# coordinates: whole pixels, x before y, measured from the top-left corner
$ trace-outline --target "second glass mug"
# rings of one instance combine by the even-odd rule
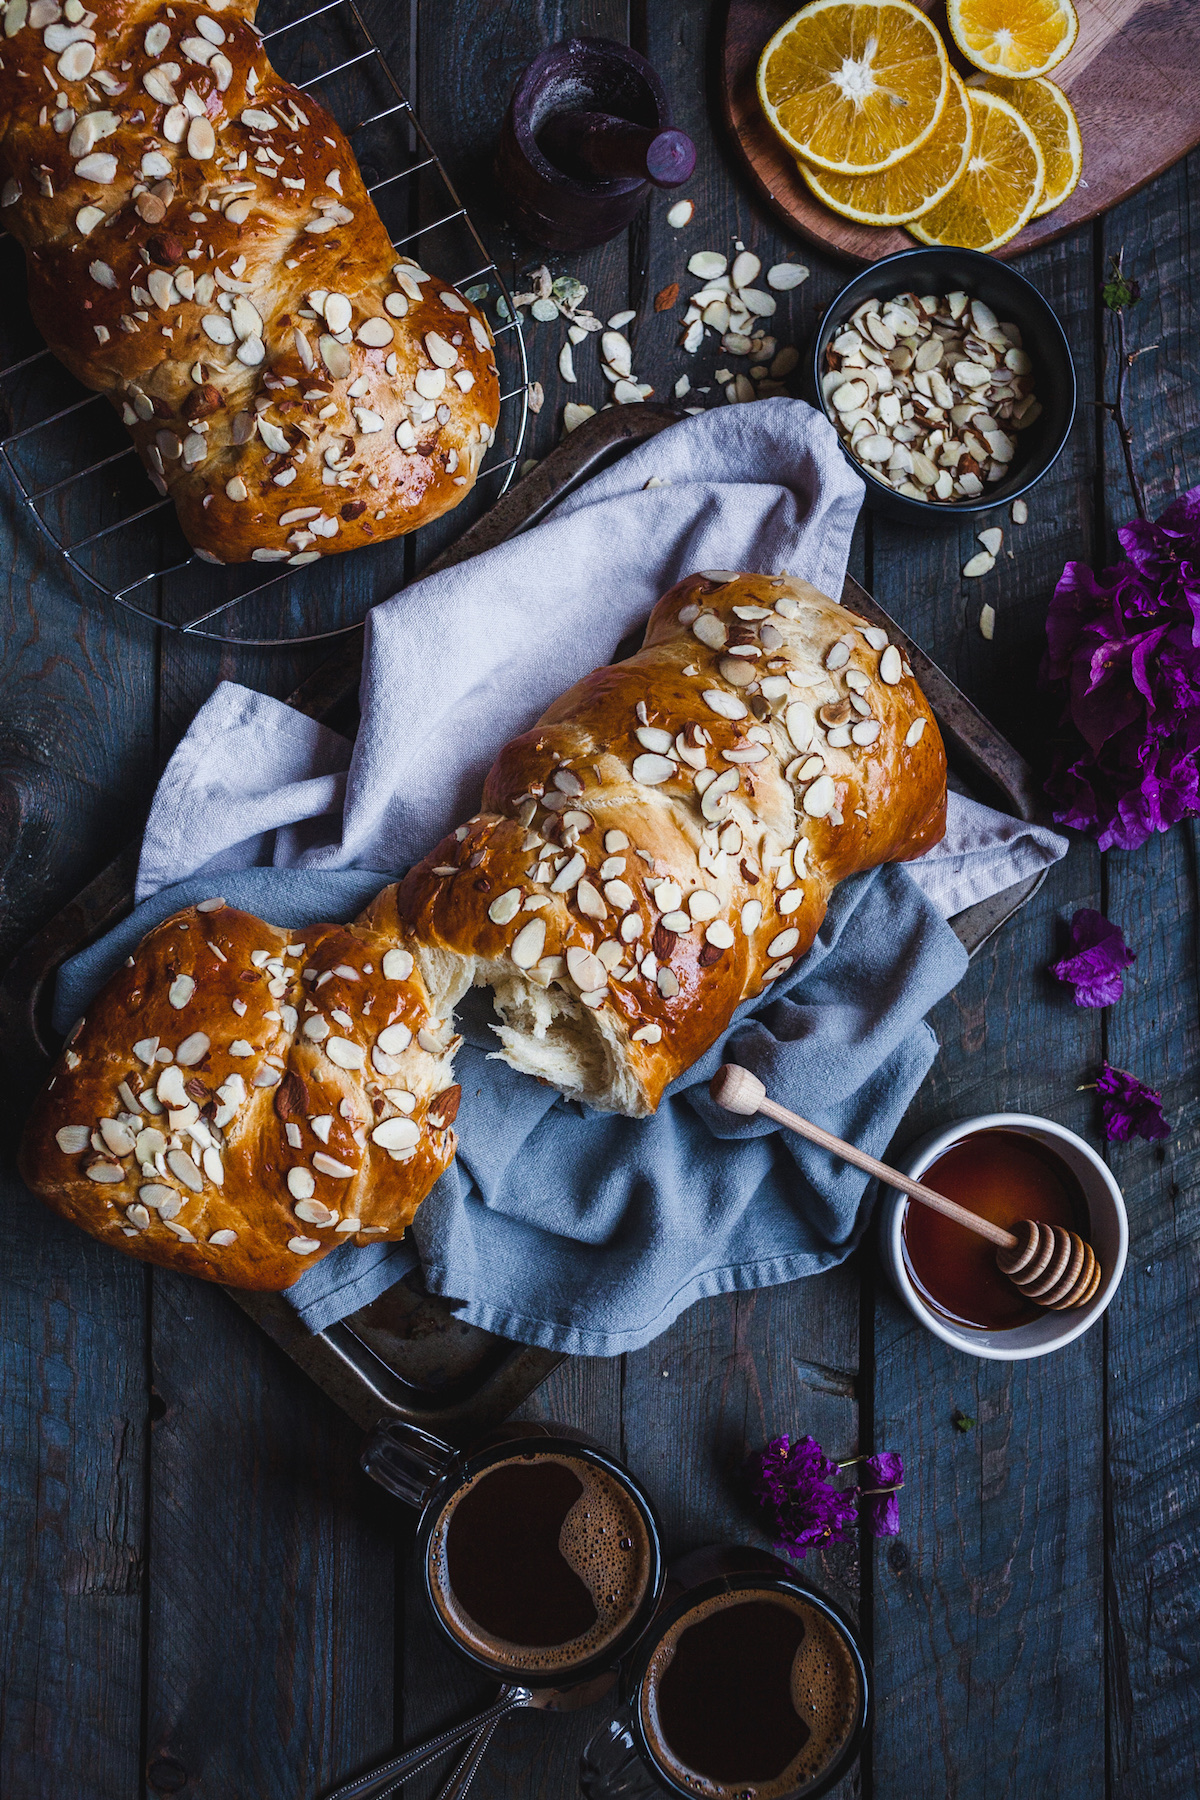
[[[619,1708],[591,1737],[580,1764],[580,1789],[586,1800],[699,1800],[706,1795],[738,1800],[767,1795],[773,1800],[816,1800],[839,1782],[857,1759],[871,1716],[869,1667],[848,1620],[830,1600],[798,1579],[794,1567],[767,1552],[744,1546],[709,1546],[672,1562],[660,1611],[625,1662]],[[682,1654],[686,1634],[719,1610],[727,1613],[747,1602],[778,1604],[807,1616],[800,1644],[810,1644],[803,1691],[813,1717],[808,1734],[783,1753],[780,1774],[763,1772],[748,1780],[739,1751],[722,1750],[731,1766],[725,1775],[700,1776],[670,1749],[671,1733],[660,1705],[668,1672]],[[738,1687],[737,1673],[713,1660],[711,1646],[706,1660],[708,1705],[687,1715],[709,1727],[692,1736],[721,1740],[721,1721],[732,1722],[732,1735],[761,1753],[764,1730],[761,1673],[753,1664],[753,1651],[740,1673],[758,1691],[758,1729],[737,1715],[737,1703],[725,1690]],[[781,1696],[783,1717],[788,1716],[787,1699],[803,1725],[800,1697],[793,1686]],[[802,1651],[796,1650],[791,1681],[794,1685]]]
[[[497,1701],[483,1711],[336,1789],[326,1800],[376,1800],[468,1738],[475,1740],[442,1794],[463,1794],[475,1771],[492,1727],[509,1712],[528,1706],[549,1710],[571,1710],[596,1700],[617,1683],[621,1659],[644,1634],[660,1603],[665,1577],[660,1527],[650,1499],[627,1469],[590,1440],[568,1428],[517,1422],[502,1426],[464,1452],[403,1421],[378,1425],[368,1436],[361,1457],[363,1469],[385,1489],[419,1511],[415,1545],[422,1586],[433,1620],[454,1650],[502,1684]],[[512,1644],[489,1654],[486,1636],[455,1620],[435,1571],[449,1562],[442,1548],[457,1507],[505,1464],[516,1468],[543,1461],[573,1464],[581,1498],[590,1477],[602,1509],[607,1499],[613,1518],[623,1517],[631,1528],[609,1549],[622,1548],[626,1539],[644,1569],[628,1606],[590,1652],[587,1643],[594,1631],[581,1634],[578,1654],[531,1651],[526,1663]]]

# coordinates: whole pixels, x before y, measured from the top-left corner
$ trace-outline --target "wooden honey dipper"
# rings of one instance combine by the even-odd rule
[[[733,1113],[749,1116],[762,1114],[996,1245],[996,1264],[1025,1297],[1044,1307],[1063,1310],[1084,1305],[1098,1290],[1102,1272],[1094,1251],[1077,1233],[1031,1220],[1021,1221],[1013,1232],[995,1225],[768,1098],[763,1083],[747,1069],[735,1064],[724,1064],[709,1083],[712,1101]]]

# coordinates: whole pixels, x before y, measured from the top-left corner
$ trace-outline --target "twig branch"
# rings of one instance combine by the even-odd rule
[[[1137,356],[1129,353],[1123,307],[1115,310],[1119,358],[1116,402],[1111,415],[1116,425],[1137,512],[1142,521],[1148,517],[1143,486],[1134,462],[1132,436],[1125,412],[1125,398],[1128,375]]]
[[[1126,387],[1129,374],[1135,361],[1157,345],[1131,352],[1128,343],[1125,320],[1125,308],[1138,299],[1138,284],[1127,282],[1123,275],[1123,251],[1111,260],[1112,279],[1104,286],[1103,297],[1106,305],[1115,318],[1118,356],[1117,392],[1115,403],[1102,400],[1097,403],[1109,414],[1117,428],[1129,481],[1138,515],[1144,521],[1147,517],[1144,488],[1134,462],[1132,436],[1125,410]]]

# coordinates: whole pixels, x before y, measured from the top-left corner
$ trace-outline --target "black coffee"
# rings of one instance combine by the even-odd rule
[[[755,1800],[778,1800],[802,1792],[830,1763],[851,1735],[861,1703],[857,1667],[841,1635],[825,1616],[798,1596],[763,1589],[720,1594],[702,1603],[676,1623],[653,1653],[642,1688],[642,1726],[652,1753],[665,1772],[698,1795],[723,1800],[752,1792]]]
[[[428,1552],[429,1585],[438,1611],[455,1637],[494,1665],[560,1674],[593,1658],[626,1629],[644,1599],[650,1576],[650,1544],[640,1510],[621,1484],[604,1470],[581,1457],[525,1451],[482,1472],[452,1497],[430,1537]]]

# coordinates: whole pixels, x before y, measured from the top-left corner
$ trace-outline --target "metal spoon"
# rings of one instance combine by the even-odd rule
[[[453,1772],[440,1800],[458,1800],[473,1778],[495,1725],[510,1713],[523,1708],[554,1710],[562,1703],[562,1692],[552,1689],[534,1691],[524,1686],[504,1685],[493,1703],[457,1725],[450,1726],[413,1748],[342,1785],[327,1795],[324,1800],[382,1800],[407,1778],[418,1773],[468,1737],[474,1741]]]
[[[463,1800],[477,1773],[497,1722],[493,1720],[483,1727],[469,1743],[443,1784],[431,1800]],[[381,1790],[372,1790],[375,1800],[385,1800],[400,1790],[411,1771],[397,1777]]]

